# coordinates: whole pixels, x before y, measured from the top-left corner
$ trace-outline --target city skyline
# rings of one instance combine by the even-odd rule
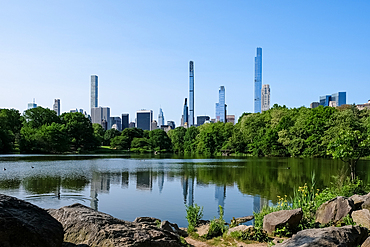
[[[310,103],[318,100],[318,95],[334,92],[347,92],[347,103],[363,104],[369,100],[368,91],[370,74],[369,47],[370,36],[366,24],[369,20],[370,2],[360,0],[354,4],[342,1],[335,4],[328,2],[300,2],[282,1],[277,4],[273,1],[259,2],[236,1],[226,4],[220,1],[190,1],[186,3],[163,1],[122,2],[113,0],[109,3],[90,1],[39,2],[33,3],[21,0],[3,3],[0,13],[2,39],[0,45],[2,75],[0,97],[0,108],[14,108],[23,111],[35,97],[38,105],[52,109],[53,99],[61,99],[61,113],[75,108],[90,111],[89,75],[95,74],[99,76],[99,105],[111,107],[111,116],[119,116],[123,113],[130,113],[130,121],[134,120],[135,112],[139,109],[153,109],[156,117],[160,106],[164,109],[167,119],[175,121],[179,125],[184,98],[188,98],[188,64],[190,60],[196,62],[195,107],[194,116],[203,115],[213,116],[217,95],[211,92],[221,85],[228,89],[228,112],[238,117],[244,112],[253,112],[253,98],[254,60],[256,47],[263,47],[264,54],[263,71],[263,83],[272,85],[271,104],[285,105],[290,108],[304,106],[309,107]],[[358,82],[364,85],[361,89],[351,86]]]

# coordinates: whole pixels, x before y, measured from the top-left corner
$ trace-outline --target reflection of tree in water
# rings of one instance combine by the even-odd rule
[[[0,188],[3,189],[16,189],[20,188],[21,182],[21,180],[16,178],[12,179],[10,179],[0,180]]]

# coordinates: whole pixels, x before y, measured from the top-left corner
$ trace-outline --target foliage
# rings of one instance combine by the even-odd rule
[[[216,237],[221,236],[227,231],[228,227],[225,225],[226,223],[223,217],[224,215],[223,207],[220,204],[219,206],[219,217],[218,219],[214,218],[215,219],[211,220],[208,232],[206,236],[207,239],[210,239]]]
[[[101,124],[95,123],[92,124],[92,125],[94,132],[94,136],[98,143],[102,144],[105,131],[104,130]]]
[[[241,231],[235,231],[230,233],[231,237],[235,238],[236,239],[246,241],[244,240],[249,240],[261,242],[267,242],[270,240],[267,234],[267,232],[260,228],[254,228],[253,230]]]
[[[113,129],[106,130],[103,137],[103,145],[107,146],[110,145],[112,139],[118,136],[120,136],[121,132],[117,130],[112,128]]]
[[[171,140],[168,136],[166,132],[160,129],[155,129],[157,130],[150,131],[149,134],[149,138],[150,146],[156,151],[162,151],[160,150],[166,151],[170,151],[171,149]]]
[[[203,207],[201,207],[196,204],[193,205],[195,206],[191,205],[189,206],[185,205],[186,207],[186,214],[187,212],[186,218],[188,222],[188,228],[187,230],[189,233],[194,231],[196,226],[198,225],[200,221],[203,216]]]

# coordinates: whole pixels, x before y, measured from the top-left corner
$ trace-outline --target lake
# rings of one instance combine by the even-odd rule
[[[140,216],[150,216],[176,223],[181,227],[187,227],[185,205],[197,204],[204,207],[204,219],[211,219],[218,216],[218,205],[224,206],[225,220],[229,221],[234,217],[251,216],[254,210],[258,210],[264,205],[277,202],[277,196],[292,196],[294,188],[310,183],[315,175],[316,187],[320,189],[342,180],[340,174],[348,174],[345,164],[337,160],[323,159],[275,158],[230,157],[220,158],[189,158],[172,155],[164,156],[104,155],[0,155],[0,193],[20,198],[44,208],[58,208],[75,203],[79,203],[109,214],[120,219],[131,221]],[[369,179],[369,161],[361,160],[357,167],[357,175],[367,183]]]

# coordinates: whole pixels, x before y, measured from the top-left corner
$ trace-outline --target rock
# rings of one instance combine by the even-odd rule
[[[365,197],[365,201],[363,202],[361,206],[363,208],[361,209],[366,209],[370,210],[370,193],[364,196]]]
[[[161,220],[153,217],[138,217],[132,222],[136,223],[140,223],[153,226],[158,226],[158,223],[161,223]]]
[[[300,207],[299,209],[289,210],[283,210],[275,212],[269,214],[264,216],[263,223],[263,230],[265,230],[269,235],[273,232],[279,227],[285,226],[287,224],[291,227],[293,228],[297,226],[302,218],[303,214],[303,213]]]
[[[64,238],[65,241],[75,244],[85,244],[91,246],[113,246],[117,247],[126,246],[133,246],[137,247],[150,246],[179,247],[181,244],[178,236],[171,232],[165,231],[150,225],[139,223],[129,222],[117,219],[107,214],[96,211],[83,205],[77,203],[70,206],[63,207],[59,209],[49,209],[48,212],[56,219],[61,222],[65,231]]]
[[[282,243],[276,245],[276,247],[315,247],[319,246],[332,247],[356,247],[362,244],[365,240],[367,238],[368,232],[367,228],[362,227],[358,226],[346,226],[342,227],[331,227],[315,229],[309,229],[301,231],[296,234],[290,239],[286,240]]]
[[[355,210],[361,209],[362,204],[369,198],[369,194],[367,195],[356,195],[358,194],[354,195],[348,198],[350,199],[354,202],[354,206]]]
[[[254,218],[253,214],[252,216],[248,216],[237,218],[233,218],[233,222],[234,220],[236,224],[239,224],[247,222],[254,219]]]
[[[9,247],[61,247],[63,242],[63,228],[61,224],[52,217],[44,210],[32,204],[16,198],[0,194],[0,246]]]
[[[352,216],[353,221],[358,225],[362,225],[362,226],[367,228],[370,229],[370,213],[368,209],[363,209],[361,210],[353,211],[351,216]]]
[[[180,229],[177,224],[173,223],[171,223],[168,221],[162,221],[160,227],[160,229],[166,230],[172,232],[181,236],[186,237],[188,235],[187,232]]]
[[[322,224],[326,224],[330,222],[336,223],[342,219],[353,210],[354,206],[354,204],[352,200],[341,196],[336,198],[335,198],[324,203],[320,206],[316,212],[316,222],[318,222]]]
[[[203,224],[198,226],[198,227],[195,228],[196,233],[201,237],[206,236],[208,233],[210,224],[208,222],[207,224]]]
[[[229,236],[231,232],[242,231],[240,232],[250,231],[254,230],[254,227],[252,226],[241,225],[231,228],[230,227],[227,233]]]
[[[362,247],[370,247],[370,238],[369,236],[361,246]]]

